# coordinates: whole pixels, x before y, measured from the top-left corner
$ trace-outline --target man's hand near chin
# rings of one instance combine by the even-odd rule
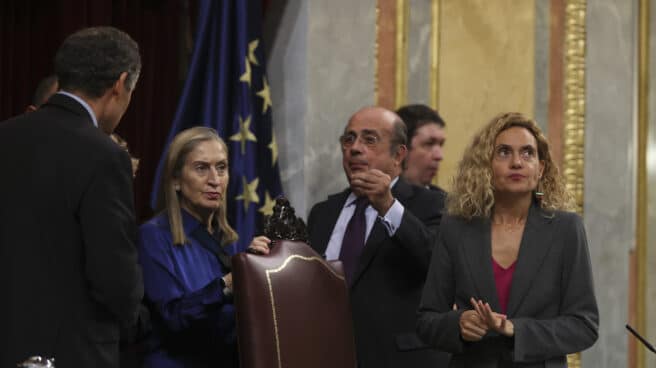
[[[392,195],[390,186],[391,182],[391,177],[387,174],[377,169],[354,172],[351,177],[350,182],[350,188],[356,196],[366,196],[375,210],[381,215],[385,215],[394,202],[394,198]]]

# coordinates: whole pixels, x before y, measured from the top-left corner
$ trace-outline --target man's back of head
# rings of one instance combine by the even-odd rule
[[[55,70],[61,90],[75,95],[84,100],[94,112],[99,127],[107,134],[112,133],[128,106],[141,70],[141,60],[137,43],[126,33],[112,27],[94,27],[81,30],[67,37],[56,53],[55,60]]]
[[[408,134],[408,154],[404,163],[404,171],[403,175],[405,179],[414,184],[422,186],[429,186],[433,178],[438,172],[440,163],[443,158],[442,148],[446,140],[444,128],[445,128],[445,122],[435,110],[425,105],[419,104],[403,106],[396,111],[406,125]]]
[[[137,43],[126,33],[113,27],[94,27],[81,30],[67,37],[56,53],[54,62],[60,88],[65,91],[81,93],[90,98],[100,98],[106,90],[112,86],[123,72],[127,72],[126,86],[131,90],[135,88],[141,69],[141,60]]]

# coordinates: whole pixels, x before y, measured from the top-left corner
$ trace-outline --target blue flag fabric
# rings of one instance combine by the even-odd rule
[[[228,219],[239,235],[239,241],[233,245],[235,251],[244,251],[260,229],[263,215],[272,213],[273,200],[282,193],[277,157],[277,145],[272,131],[271,114],[271,101],[268,83],[265,74],[265,62],[261,37],[262,17],[261,0],[232,1],[201,0],[193,55],[185,84],[167,141],[166,148],[159,163],[151,197],[151,205],[155,208],[166,152],[175,135],[185,129],[195,126],[205,126],[215,128],[228,146],[229,152],[230,181],[228,187]]]

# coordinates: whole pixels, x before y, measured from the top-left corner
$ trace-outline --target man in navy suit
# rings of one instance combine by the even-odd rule
[[[329,260],[340,259],[344,263],[350,292],[358,366],[362,368],[411,367],[446,367],[448,356],[429,348],[414,335],[416,314],[432,251],[439,228],[444,199],[443,194],[409,184],[401,177],[402,163],[406,155],[406,127],[394,112],[378,107],[366,107],[353,115],[340,138],[344,169],[350,187],[313,206],[308,219],[308,229],[312,247]],[[365,226],[364,246],[356,252],[354,261],[350,257],[354,254],[344,247],[351,247],[349,225],[362,201],[368,204],[364,210]]]
[[[55,358],[57,367],[119,367],[119,327],[134,322],[143,292],[143,284],[135,249],[136,226],[133,205],[131,166],[128,154],[109,138],[128,106],[141,69],[138,45],[127,34],[112,27],[98,27],[80,30],[65,40],[56,53],[55,69],[61,90],[36,111],[13,118],[0,125],[0,165],[4,173],[0,187],[0,292],[4,296],[0,308],[0,367],[11,367],[33,355]]]

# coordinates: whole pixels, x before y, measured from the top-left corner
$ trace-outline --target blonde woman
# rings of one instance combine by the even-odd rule
[[[585,230],[580,216],[569,211],[572,201],[552,160],[547,141],[535,122],[516,112],[497,115],[476,135],[470,147],[466,149],[447,200],[447,216],[443,219],[439,241],[433,255],[421,302],[417,333],[434,347],[453,353],[450,367],[566,367],[566,355],[589,348],[597,340],[598,314]]]
[[[187,368],[216,367],[237,367],[234,310],[231,296],[232,284],[229,245],[237,240],[237,234],[228,223],[226,217],[226,197],[229,178],[227,146],[212,128],[196,127],[180,132],[174,139],[167,154],[160,193],[163,199],[161,213],[140,227],[139,259],[143,268],[145,299],[151,310],[154,331],[146,344],[149,349],[144,358],[144,367],[183,367]],[[269,239],[257,236],[250,245],[257,251],[266,252]]]

